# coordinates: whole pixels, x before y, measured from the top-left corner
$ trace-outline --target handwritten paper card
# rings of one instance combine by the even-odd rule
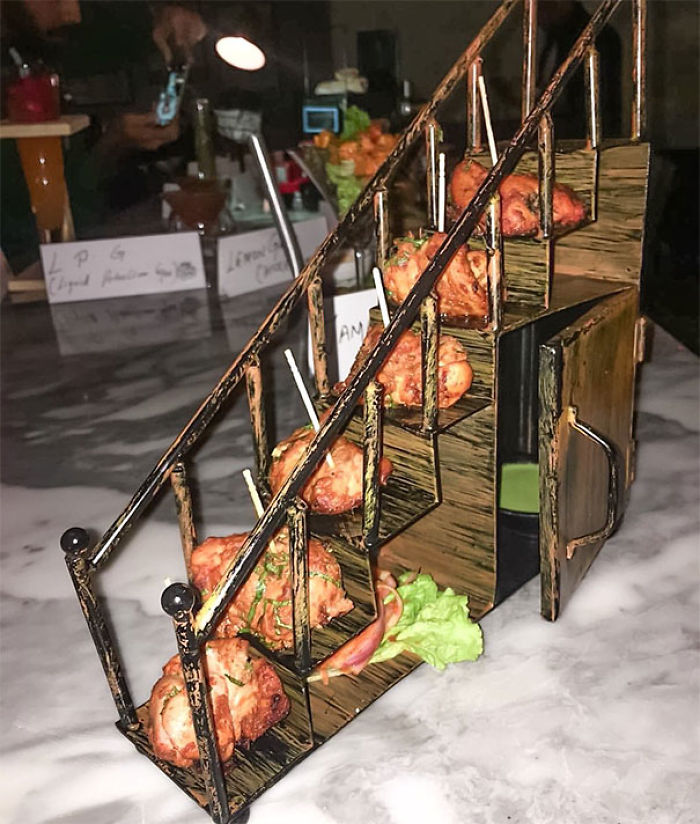
[[[335,296],[324,301],[324,310],[326,325],[326,342],[330,377],[332,381],[341,380],[347,376],[369,327],[369,309],[377,305],[377,297],[374,288]],[[309,369],[313,373],[313,356],[309,332]]]
[[[281,283],[289,282],[292,277],[292,273],[286,259],[280,238],[276,228],[272,227],[221,238],[218,243],[218,270],[219,292],[223,297],[232,297]],[[320,217],[293,223],[293,227],[297,237],[303,258],[307,260],[326,236],[327,226],[325,218]]]
[[[207,288],[199,238],[196,232],[188,232],[49,244],[41,246],[41,256],[49,303],[57,303]]]

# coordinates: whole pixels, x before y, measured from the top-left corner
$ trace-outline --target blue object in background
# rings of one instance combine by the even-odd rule
[[[160,94],[156,109],[156,117],[158,125],[164,126],[171,122],[178,113],[187,77],[188,67],[184,66],[179,69],[170,69],[166,87]]]

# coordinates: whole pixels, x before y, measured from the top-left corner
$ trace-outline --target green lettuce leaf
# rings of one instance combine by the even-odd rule
[[[437,669],[442,670],[447,664],[468,660],[476,660],[483,651],[483,639],[480,627],[469,619],[467,596],[459,596],[450,588],[440,591],[430,575],[421,572],[411,583],[406,583],[410,572],[400,577],[398,590],[403,602],[403,610],[400,620],[387,633],[369,663],[385,661],[405,651],[412,652]]]
[[[348,106],[345,113],[343,129],[340,135],[340,140],[349,140],[354,138],[357,133],[366,130],[370,125],[370,117],[367,112],[354,105]]]
[[[340,164],[325,163],[327,177],[336,187],[339,212],[341,216],[346,212],[362,191],[363,185],[362,180],[354,175],[354,163],[351,161],[350,163]]]

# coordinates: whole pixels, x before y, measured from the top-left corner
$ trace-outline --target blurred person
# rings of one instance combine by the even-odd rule
[[[5,0],[0,6],[2,17],[2,62],[4,83],[12,63],[8,49],[13,46],[27,63],[40,60],[60,75],[64,112],[76,111],[91,115],[91,128],[72,137],[64,158],[66,179],[77,233],[92,229],[106,219],[111,210],[124,208],[160,189],[162,175],[154,175],[155,163],[177,149],[181,131],[179,118],[162,127],[156,123],[154,105],[176,51],[187,62],[191,62],[193,47],[207,35],[207,25],[196,11],[185,5],[165,3],[114,2],[110,1],[81,3],[76,0]],[[0,244],[16,272],[36,258],[38,240],[25,183],[14,141],[4,139],[0,144],[0,167],[3,207],[0,216]]]

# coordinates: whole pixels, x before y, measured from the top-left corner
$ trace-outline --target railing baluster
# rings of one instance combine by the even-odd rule
[[[298,497],[295,502],[287,509],[291,578],[294,651],[295,667],[297,674],[303,677],[311,671],[311,646],[309,600],[308,541],[307,505]]]
[[[534,105],[536,89],[536,64],[537,0],[524,0],[523,7],[523,60],[521,106],[521,118],[524,122]]]
[[[599,54],[595,46],[591,46],[587,52],[584,66],[585,92],[587,107],[587,147],[596,150],[600,144],[602,131],[600,117],[601,113],[599,99]]]
[[[170,477],[175,499],[183,553],[188,578],[191,582],[190,558],[197,543],[196,530],[194,524],[191,492],[188,480],[186,467],[184,461],[180,460],[174,464]]]
[[[193,617],[197,602],[196,589],[176,582],[163,591],[161,598],[162,609],[173,619],[177,644],[189,701],[199,755],[199,764],[209,804],[209,814],[216,824],[227,824],[230,817],[223,767],[218,749],[212,710],[203,657],[203,650],[206,646],[206,640],[199,644],[193,629]]]
[[[330,387],[328,375],[328,362],[325,338],[325,320],[322,279],[320,275],[316,275],[310,282],[307,293],[307,297],[311,335],[316,388],[320,397],[327,397],[330,393]]]
[[[553,193],[554,171],[554,151],[553,122],[550,114],[546,113],[541,119],[538,129],[538,146],[539,190],[538,194],[540,229],[542,238],[548,239],[552,236],[553,228]]]
[[[379,481],[383,442],[383,418],[382,413],[384,388],[378,381],[374,380],[367,385],[364,395],[363,444],[363,499],[362,528],[363,544],[367,552],[371,554],[377,549],[379,541],[379,527],[381,507],[381,491]]]
[[[387,188],[379,188],[374,197],[374,211],[376,243],[376,265],[383,271],[388,258],[391,245],[391,241],[389,215],[388,192]]]
[[[267,423],[264,400],[261,363],[258,355],[253,355],[246,369],[246,386],[253,436],[256,468],[257,484],[269,492],[268,478],[270,465],[270,454],[267,430]]]
[[[646,0],[633,0],[633,60],[632,69],[633,88],[631,139],[634,141],[640,141],[646,133],[646,61],[647,39],[647,5]]]
[[[479,95],[478,79],[481,74],[483,61],[481,57],[477,57],[469,66],[467,72],[466,139],[467,152],[481,152],[481,106]]]
[[[486,230],[485,237],[487,253],[487,267],[489,290],[490,316],[491,328],[494,332],[500,329],[502,321],[502,305],[504,296],[503,273],[503,244],[501,230],[501,211],[500,196],[496,194],[490,200],[486,210]]]
[[[355,268],[356,282],[356,286],[358,290],[362,289],[365,279],[364,249],[354,248],[353,253]]]
[[[439,141],[439,127],[435,120],[430,120],[425,129],[426,151],[426,174],[427,196],[427,218],[428,226],[433,229],[437,228],[438,218],[437,162],[437,145]]]
[[[427,434],[435,431],[437,425],[438,409],[438,364],[439,342],[439,320],[437,299],[433,293],[422,301],[420,310],[421,328],[421,369],[422,391],[422,431]]]
[[[100,660],[122,724],[129,729],[137,729],[139,725],[130,693],[125,679],[121,660],[106,619],[101,602],[94,588],[93,577],[95,573],[87,558],[87,552],[89,545],[89,535],[85,529],[74,527],[63,533],[60,542],[72,582]]]

